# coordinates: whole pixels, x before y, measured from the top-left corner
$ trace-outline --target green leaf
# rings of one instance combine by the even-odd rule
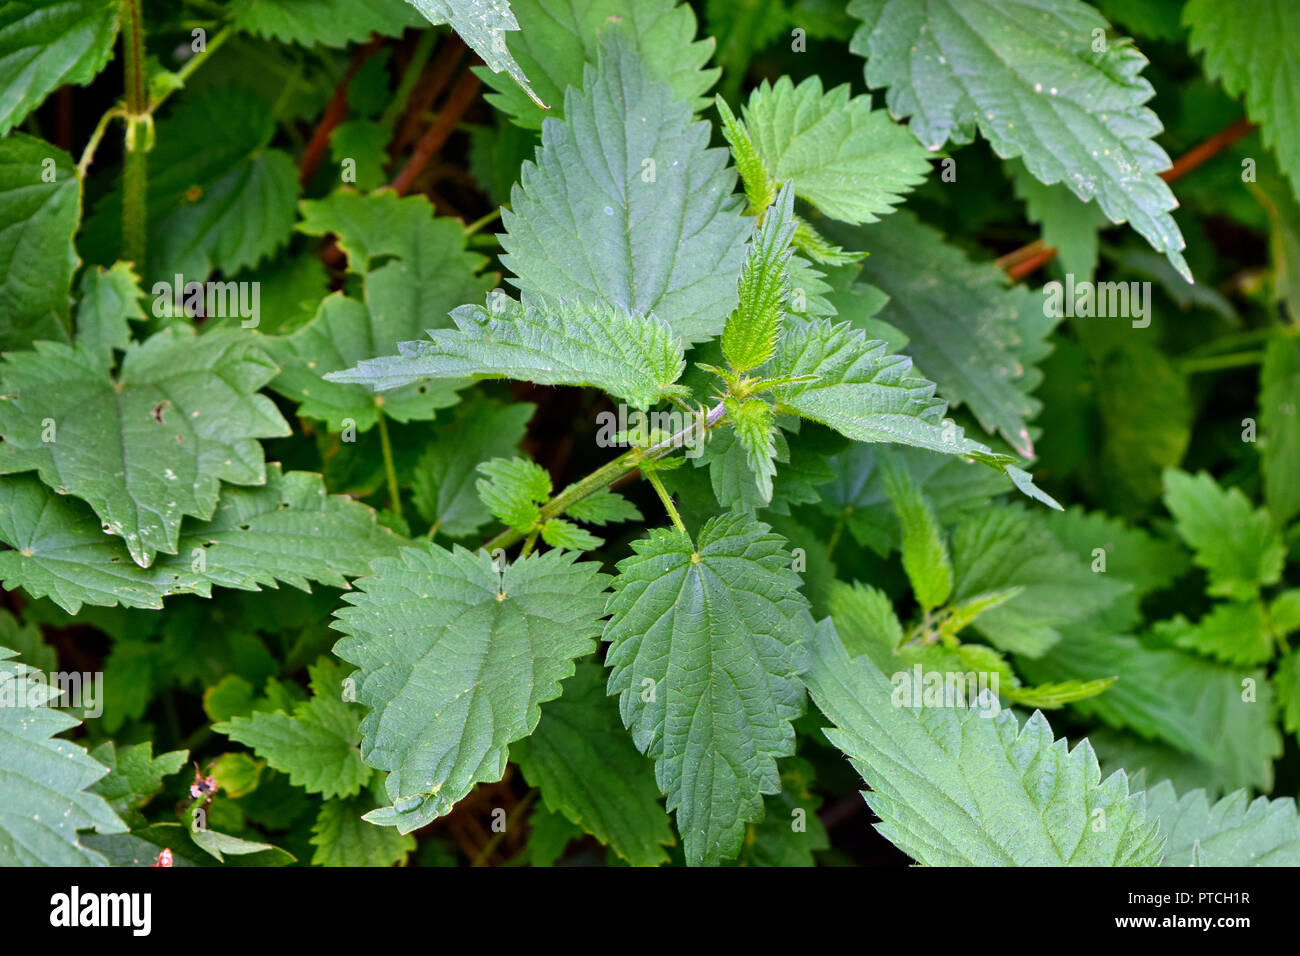
[[[282,43],[294,43],[306,46],[344,47],[352,43],[365,43],[373,33],[394,37],[400,36],[405,29],[423,23],[417,13],[401,0],[255,0],[243,10],[237,21],[241,30]]]
[[[735,428],[714,429],[701,454],[691,461],[695,468],[707,468],[716,503],[726,510],[742,510],[752,513],[763,507],[770,514],[789,514],[793,506],[819,501],[818,488],[834,476],[827,458],[846,444],[843,437],[821,426],[803,422],[794,416],[782,415],[775,419],[776,428],[772,432],[772,494],[770,500],[763,497],[763,490],[756,479],[760,469],[769,467],[762,457],[768,453],[761,442],[754,447],[757,454],[753,456]],[[670,476],[666,481],[671,488],[675,480]],[[748,413],[763,416],[761,409]],[[705,505],[712,512],[712,503]],[[755,437],[762,438],[761,429]]]
[[[1259,413],[1262,432],[1261,450],[1265,500],[1275,521],[1282,527],[1300,512],[1300,408],[1296,399],[1300,394],[1300,341],[1277,336],[1269,339],[1260,373]]]
[[[886,475],[885,482],[900,523],[902,562],[917,601],[925,611],[933,609],[946,603],[953,590],[953,572],[951,559],[934,511],[916,483],[904,468],[891,468]]]
[[[1248,116],[1260,125],[1264,142],[1274,149],[1295,190],[1300,191],[1300,139],[1293,119],[1300,114],[1300,65],[1296,62],[1293,40],[1300,32],[1300,10],[1287,0],[1254,0],[1248,4],[1237,0],[1190,0],[1183,9],[1183,23],[1190,27],[1189,48],[1194,53],[1205,52],[1205,73],[1221,81],[1228,94],[1236,98],[1244,93]]]
[[[1057,707],[1070,700],[1102,691],[1111,681],[1073,682],[1025,688],[1000,650],[980,644],[959,644],[954,637],[967,623],[1008,597],[1008,592],[985,596],[944,611],[906,643],[903,630],[887,596],[874,587],[836,583],[831,587],[829,605],[834,626],[850,656],[868,655],[874,664],[894,682],[928,679],[933,673],[939,679],[937,687],[957,701],[973,707],[983,687],[1007,700],[1032,706]],[[931,693],[929,683],[912,684],[920,695]]]
[[[429,329],[427,340],[400,343],[400,355],[361,361],[351,370],[326,374],[326,382],[365,384],[379,392],[427,379],[450,380],[461,384],[473,378],[508,378],[550,385],[583,385],[597,387],[640,408],[647,408],[662,395],[681,391],[673,386],[684,369],[683,344],[669,326],[652,315],[638,316],[608,304],[534,298],[534,304],[522,305],[495,292],[484,306],[462,305],[450,313],[457,329]]]
[[[393,136],[393,131],[389,125],[379,121],[364,119],[352,119],[339,124],[330,135],[330,146],[331,158],[337,168],[342,169],[345,162],[351,161],[354,177],[351,181],[357,189],[367,191],[379,189],[387,183],[386,167],[389,162],[387,148]]]
[[[922,865],[1154,865],[1162,849],[1155,823],[1144,815],[1141,795],[1130,794],[1126,777],[1121,773],[1102,780],[1095,755],[1085,740],[1071,751],[1064,740],[1055,740],[1046,719],[1037,711],[1022,727],[1012,711],[959,707],[896,706],[892,684],[866,656],[850,660],[829,619],[819,624],[805,679],[814,702],[834,725],[826,736],[847,755],[871,790],[863,795],[881,821],[876,829]],[[1099,813],[1106,826],[1095,826]]]
[[[1113,686],[1118,677],[1107,677],[1088,681],[1072,680],[1038,685],[1031,687],[1010,687],[1003,692],[1009,700],[1022,706],[1046,709],[1058,709],[1064,705],[1097,696]]]
[[[864,22],[854,36],[850,49],[867,58],[865,77],[871,88],[889,87],[886,101],[891,115],[910,118],[910,131],[929,149],[972,142],[977,126],[1001,158],[1021,157],[1032,174],[1046,185],[1063,182],[1083,201],[1095,200],[1112,222],[1128,222],[1190,282],[1192,276],[1181,254],[1184,239],[1169,212],[1178,203],[1158,173],[1170,166],[1168,155],[1152,138],[1163,130],[1157,116],[1144,105],[1155,93],[1150,83],[1139,75],[1148,60],[1128,41],[1106,39],[1104,18],[1081,0],[936,0],[923,8],[880,0],[852,0],[848,12]]]
[[[93,759],[84,748],[53,736],[81,723],[46,703],[59,696],[59,689],[16,660],[12,650],[0,647],[0,805],[5,809],[0,818],[0,866],[67,866],[106,865],[104,856],[82,844],[77,831],[94,829],[102,834],[123,833],[127,829],[107,801],[89,788],[108,773],[108,768]]]
[[[75,499],[57,496],[34,477],[0,479],[0,538],[14,549],[0,552],[0,578],[9,588],[22,587],[35,598],[47,596],[70,613],[77,613],[84,604],[158,609],[168,595],[190,593],[209,596],[214,585],[254,591],[281,580],[305,591],[313,580],[334,587],[347,587],[347,578],[368,572],[371,559],[395,554],[401,539],[377,525],[373,510],[344,496],[327,496],[320,476],[302,472],[283,473],[272,463],[264,487],[224,489],[210,523],[187,524],[174,556],[163,556],[146,569],[135,564],[119,538],[104,536],[91,509]]]
[[[431,202],[424,196],[399,197],[390,190],[366,195],[345,187],[317,200],[304,200],[299,204],[302,218],[296,227],[297,231],[314,236],[336,236],[339,249],[346,254],[349,272],[361,276],[382,272],[381,266],[394,256],[417,271],[422,279],[436,280],[440,267],[462,268],[471,261],[474,271],[484,262],[481,257],[470,254],[459,256],[448,250],[464,248],[463,227],[459,236],[452,232],[453,220],[436,217]],[[434,255],[428,264],[418,266],[426,252]],[[422,318],[442,322],[443,315]]]
[[[416,847],[416,838],[408,834],[399,833],[395,828],[378,826],[361,819],[370,802],[362,796],[343,800],[327,800],[323,802],[312,830],[311,844],[316,847],[311,860],[312,865],[330,867],[390,867],[403,862]]]
[[[848,450],[829,459],[834,478],[819,488],[822,510],[837,520],[842,520],[855,541],[884,558],[900,546],[901,529],[884,484],[884,476],[890,467],[905,467],[930,501],[942,526],[952,525],[963,516],[980,509],[1005,489],[1004,479],[991,470],[960,459],[924,450],[884,444],[853,444]]]
[[[831,617],[848,653],[854,657],[864,653],[873,654],[873,660],[881,660],[876,655],[881,648],[892,650],[903,644],[904,631],[889,597],[881,590],[869,585],[836,581],[831,585],[829,603]]]
[[[229,859],[216,859],[215,855],[200,847],[198,839],[187,836],[187,826],[181,823],[158,823],[136,829],[129,833],[104,836],[88,834],[84,841],[109,859],[110,865],[125,867],[153,867],[163,849],[172,851],[174,867],[204,866],[253,867],[286,866],[296,862],[295,857],[282,849],[264,844],[252,844],[217,833],[208,845],[218,845],[223,841],[263,848],[236,853]]]
[[[425,329],[447,327],[450,310],[487,292],[494,278],[476,275],[486,260],[466,250],[464,228],[458,221],[434,216],[431,204],[424,196],[400,198],[388,191],[366,196],[342,189],[319,201],[303,201],[300,230],[314,235],[337,234],[339,245],[348,254],[349,270],[364,277],[364,302],[339,294],[325,298],[314,320],[287,337],[268,339],[267,348],[283,367],[272,388],[301,403],[298,414],[325,420],[333,431],[343,430],[347,419],[362,432],[373,426],[380,412],[399,422],[432,418],[435,409],[453,404],[456,384],[415,383],[379,397],[362,384],[346,384],[324,376],[397,351],[398,343],[418,337]]]
[[[999,648],[1037,658],[1058,642],[1070,626],[1089,623],[1131,587],[1124,582],[1092,571],[1082,558],[1062,547],[1054,538],[1040,512],[1030,512],[1017,505],[993,505],[965,519],[953,530],[951,544],[955,583],[954,600],[962,601],[1011,588],[1020,588],[1014,596],[980,614],[970,625]]]
[[[257,330],[262,335],[286,335],[310,321],[315,315],[322,300],[328,295],[330,280],[323,263],[316,256],[287,254],[240,273],[240,281],[259,283],[258,302],[260,315]],[[243,328],[246,319],[237,314],[223,316],[215,301],[219,293],[224,295],[223,283],[212,283],[205,310],[207,314],[204,323],[206,330],[231,325]]]
[[[412,479],[413,500],[421,515],[450,538],[472,535],[491,519],[491,513],[478,497],[475,486],[479,465],[490,459],[513,456],[537,407],[529,402],[506,405],[476,397],[457,408],[455,421],[435,426],[432,440],[427,444],[415,468]]]
[[[19,132],[0,140],[0,350],[28,348],[33,340],[68,341],[69,289],[72,275],[79,262],[73,240],[81,215],[80,183],[70,156],[41,140]],[[22,7],[6,7],[17,14]]]
[[[905,351],[937,383],[939,395],[955,406],[966,405],[986,431],[999,434],[1021,454],[1031,458],[1034,452],[1027,426],[1042,406],[1031,394],[1043,378],[1037,364],[1051,351],[1046,339],[1060,319],[1045,314],[1042,299],[1022,285],[1008,286],[1005,273],[989,262],[974,262],[961,249],[944,241],[943,235],[904,210],[877,227],[832,232],[832,237],[869,253],[860,276],[890,297],[877,317],[902,331],[910,339]]]
[[[1291,733],[1300,735],[1300,648],[1290,650],[1280,658],[1274,677],[1274,681],[1281,708],[1281,715],[1284,728]]]
[[[1041,658],[1017,658],[1018,667],[1026,679],[1038,682],[1094,679],[1118,674],[1119,680],[1105,694],[1071,705],[1079,712],[1117,728],[1128,728],[1146,738],[1159,740],[1199,759],[1212,769],[1217,784],[1229,790],[1244,786],[1266,791],[1272,787],[1272,760],[1282,752],[1282,740],[1274,722],[1274,697],[1263,671],[1216,664],[1178,650],[1149,649],[1133,637],[1082,632],[1069,634]]]
[[[540,505],[550,497],[552,486],[550,476],[540,465],[523,458],[503,459],[490,460],[479,465],[478,471],[486,477],[478,480],[476,487],[479,497],[493,515],[513,529],[522,532],[532,531],[540,516]]]
[[[6,4],[0,12],[0,137],[21,123],[53,90],[68,84],[86,85],[99,73],[111,57],[118,28],[120,5],[116,0],[63,0],[57,3],[14,2]]]
[[[398,197],[388,190],[366,195],[344,188],[320,200],[305,200],[300,204],[302,219],[296,229],[313,236],[337,235],[338,246],[347,254],[349,272],[364,277],[365,302],[372,315],[375,355],[391,353],[399,341],[417,336],[426,328],[449,328],[448,314],[456,305],[482,297],[494,283],[494,276],[476,276],[487,260],[466,250],[464,227],[456,220],[435,216],[431,202],[424,196]]]
[[[798,675],[806,606],[783,539],[751,517],[734,513],[709,519],[694,542],[683,532],[658,528],[633,545],[634,555],[621,561],[607,610],[611,617],[605,629],[610,694],[619,694],[620,713],[638,748],[655,760],[657,781],[676,817],[688,865],[712,865],[739,852],[746,824],[762,814],[762,795],[780,791],[776,759],[793,753],[794,733],[790,722],[802,711],[803,697]]]
[[[741,178],[749,209],[756,212],[766,210],[774,201],[777,188],[747,129],[734,115],[724,98],[719,96],[714,99],[721,122],[721,131],[729,146],[736,169]]]
[[[1195,565],[1205,569],[1209,577],[1208,594],[1240,600],[1249,600],[1256,596],[1261,586],[1275,584],[1280,578],[1287,550],[1267,511],[1253,508],[1239,488],[1222,489],[1209,474],[1202,472],[1194,476],[1175,469],[1167,469],[1164,475],[1165,504],[1174,518],[1178,534],[1193,548]]]
[[[1265,663],[1273,657],[1275,646],[1263,605],[1257,601],[1219,603],[1195,625],[1187,628],[1175,641],[1176,646],[1198,652],[1230,664],[1256,665]]]
[[[555,517],[541,524],[540,533],[543,541],[552,547],[581,552],[592,550],[602,545],[604,540],[570,522]]]
[[[973,458],[1007,475],[1023,493],[1058,509],[1056,502],[1035,487],[1027,474],[1012,464],[1014,457],[994,454],[987,447],[966,438],[959,427],[943,418],[946,403],[934,396],[935,384],[913,374],[911,360],[905,356],[888,354],[885,342],[868,340],[864,332],[845,323],[835,325],[825,320],[789,325],[767,374],[776,379],[816,375],[817,381],[780,386],[773,391],[781,407],[832,427],[855,441],[898,443]]]
[[[643,517],[637,506],[622,496],[606,488],[588,496],[569,506],[565,511],[568,516],[579,521],[600,526],[610,523],[620,523],[628,521],[643,521]]]
[[[1204,790],[1195,790],[1179,798],[1171,784],[1167,780],[1146,791],[1148,815],[1159,820],[1161,833],[1167,838],[1162,866],[1300,866],[1300,821],[1294,798],[1270,800],[1260,796],[1251,802],[1246,791],[1239,790],[1212,804]]]
[[[851,97],[848,83],[823,92],[821,79],[814,74],[795,86],[787,75],[779,78],[774,85],[765,80],[752,92],[742,111],[744,125],[767,170],[779,182],[793,182],[795,193],[815,206],[825,215],[851,224],[873,222],[888,214],[907,192],[923,181],[929,170],[927,151],[883,110],[872,110],[870,95]]]
[[[584,831],[565,816],[552,812],[542,803],[537,803],[529,818],[529,831],[527,849],[530,867],[550,867],[556,864],[572,841],[582,838]]]
[[[524,164],[508,210],[503,210],[502,264],[510,270],[527,306],[540,296],[607,303],[638,315],[655,314],[689,342],[717,336],[737,300],[735,280],[744,258],[749,222],[739,214],[739,198],[733,194],[735,180],[724,149],[708,148],[709,124],[693,120],[690,105],[675,98],[671,87],[654,79],[647,64],[619,33],[610,33],[603,42],[598,68],[586,68],[582,87],[566,93],[564,122],[546,124],[536,161]]]
[[[259,788],[266,763],[246,753],[223,753],[210,766],[210,772],[216,779],[221,790],[234,800],[251,794]]]
[[[187,530],[180,538],[180,556],[193,562],[198,547],[206,550],[203,572],[213,584],[244,590],[256,590],[280,580],[304,591],[310,591],[309,580],[342,589],[347,586],[346,578],[367,573],[372,559],[394,555],[402,539],[377,524],[374,510],[343,495],[328,495],[320,476],[305,472],[283,472],[273,463],[261,488],[226,488],[210,523]]]
[[[76,338],[78,343],[107,357],[111,357],[111,350],[126,350],[133,340],[129,321],[140,321],[147,318],[140,304],[143,294],[138,279],[129,263],[119,261],[109,270],[94,266],[84,271],[81,282],[81,297],[76,316]]]
[[[1113,730],[1107,727],[1096,727],[1089,732],[1088,737],[1101,763],[1103,776],[1123,768],[1134,781],[1134,787],[1138,786],[1137,773],[1146,773],[1146,780],[1170,780],[1178,790],[1190,790],[1205,786],[1210,797],[1220,795],[1223,789],[1211,767],[1193,756],[1160,742],[1147,741],[1132,733]]]
[[[732,422],[738,446],[744,450],[747,468],[757,482],[759,502],[764,505],[771,502],[773,494],[773,478],[777,472],[775,463],[777,452],[775,441],[777,429],[771,405],[761,399],[751,399],[741,402],[727,398],[727,413]]]
[[[40,619],[32,613],[28,622],[22,624],[9,610],[1,610],[0,615],[0,646],[8,648],[29,662],[29,666],[39,670],[56,670],[58,666],[58,654],[55,648],[46,644],[40,629],[35,622]]]
[[[663,847],[674,841],[671,825],[661,803],[652,766],[635,748],[624,730],[614,701],[605,695],[603,669],[594,661],[582,661],[564,685],[562,696],[543,707],[541,719],[532,735],[515,746],[512,755],[530,785],[539,789],[547,809],[564,816],[635,866],[655,866],[669,859]]]
[[[1112,23],[1123,26],[1135,34],[1151,40],[1178,41],[1182,38],[1183,31],[1179,23],[1180,5],[1162,0],[1099,0],[1095,5]]]
[[[756,224],[738,286],[738,306],[728,318],[723,331],[721,343],[724,356],[733,371],[741,373],[755,369],[772,359],[782,327],[785,306],[790,294],[789,262],[791,257],[790,242],[794,233],[793,192],[787,184],[763,213],[762,223]]]
[[[1271,301],[1280,305],[1293,320],[1300,312],[1300,225],[1300,203],[1294,190],[1289,194],[1283,185],[1277,184],[1268,193],[1261,189],[1254,190],[1253,194],[1266,211],[1269,222],[1269,251],[1272,267],[1269,288]]]
[[[669,83],[675,100],[690,103],[696,112],[704,106],[703,95],[716,80],[720,70],[705,68],[716,42],[711,38],[696,41],[697,23],[690,6],[670,0],[512,0],[512,7],[521,29],[506,36],[507,48],[531,80],[538,95],[552,108],[545,112],[517,86],[482,68],[476,68],[479,76],[496,92],[487,93],[486,100],[522,127],[540,130],[546,117],[563,118],[565,90],[582,86],[585,64],[596,64],[602,34],[616,29],[633,39],[654,78]]]
[[[1046,525],[1060,544],[1079,560],[1097,568],[1098,572],[1113,576],[1131,585],[1137,597],[1170,587],[1188,568],[1190,563],[1185,551],[1172,542],[1125,524],[1100,512],[1087,512],[1077,505],[1067,511],[1046,515]]]
[[[190,836],[194,844],[219,862],[225,862],[225,854],[236,856],[247,856],[279,849],[270,844],[247,840],[209,829],[203,824],[199,815],[202,810],[198,805],[191,810],[189,829]]]
[[[323,421],[331,432],[340,432],[349,426],[363,432],[374,426],[381,414],[399,422],[433,419],[436,410],[456,403],[455,384],[418,381],[380,396],[361,384],[351,384],[327,377],[327,373],[344,370],[396,349],[396,342],[366,305],[339,292],[325,298],[313,320],[287,337],[261,340],[269,353],[282,368],[272,383],[273,390],[298,403],[298,415]],[[417,329],[397,334],[416,334]]]
[[[1279,640],[1290,634],[1300,631],[1300,589],[1291,589],[1279,593],[1271,602],[1268,609],[1269,628]]]
[[[117,748],[112,741],[108,741],[93,749],[91,756],[110,769],[108,775],[95,782],[90,789],[106,799],[117,813],[121,814],[145,804],[161,791],[163,779],[179,772],[188,759],[188,750],[169,751],[154,758],[152,742],[148,741],[128,747]]]
[[[509,51],[506,40],[506,31],[518,31],[519,27],[508,0],[407,0],[433,25],[448,24],[474,50],[493,73],[505,71],[540,108],[545,109],[546,105],[533,90],[526,75]]]
[[[1096,397],[1103,435],[1100,459],[1104,501],[1109,509],[1134,519],[1161,494],[1161,475],[1165,469],[1180,464],[1190,444],[1194,406],[1187,380],[1170,358],[1155,346],[1130,342],[1103,354],[1089,387]],[[1125,397],[1132,394],[1147,396],[1140,413],[1135,413],[1132,401]]]
[[[371,770],[362,763],[359,749],[361,710],[342,699],[341,680],[346,670],[323,658],[311,670],[314,693],[311,699],[298,705],[291,716],[282,713],[258,712],[213,725],[213,730],[248,746],[274,769],[287,773],[292,784],[303,788],[309,793],[319,793],[327,800],[334,797],[350,797],[359,793],[369,780]]]
[[[551,551],[516,561],[498,575],[488,554],[430,546],[403,550],[398,558],[375,561],[373,577],[359,579],[359,590],[343,595],[350,606],[337,611],[334,627],[349,635],[335,644],[335,655],[361,668],[354,677],[357,700],[372,709],[362,722],[362,752],[368,765],[388,772],[386,791],[394,806],[369,813],[366,819],[409,832],[444,814],[477,783],[499,780],[506,767],[508,745],[532,732],[540,715],[540,705],[559,696],[561,681],[573,672],[573,659],[594,651],[606,579],[592,562],[576,563],[573,552]]]
[[[122,536],[135,563],[148,568],[157,552],[177,553],[181,516],[212,517],[222,482],[261,484],[267,479],[259,439],[287,435],[291,431],[270,400],[255,393],[276,370],[253,340],[235,330],[219,330],[198,338],[191,330],[174,326],[127,350],[118,378],[112,378],[99,357],[83,347],[43,342],[36,351],[9,353],[0,371],[5,394],[0,397],[0,473],[11,474],[35,469],[48,486],[87,500],[109,533]]]

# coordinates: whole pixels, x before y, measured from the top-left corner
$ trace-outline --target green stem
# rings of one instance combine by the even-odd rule
[[[525,540],[520,553],[520,557],[527,557],[532,551],[535,545],[540,532],[537,530],[530,532]]]
[[[120,103],[108,109],[100,118],[78,162],[79,176],[84,179],[107,127],[113,118],[131,115],[131,108]],[[182,82],[188,79],[203,62],[235,32],[234,25],[227,25],[205,46],[205,50],[192,57],[177,73]],[[167,100],[174,90],[168,89],[155,101],[145,104],[140,114],[152,115]],[[124,34],[123,43],[129,57],[134,55],[128,34]],[[129,99],[133,82],[130,77],[132,67],[128,64],[127,90]],[[143,29],[141,29],[138,42],[143,43]],[[124,2],[124,12],[129,4]]]
[[[393,96],[380,121],[382,126],[391,130],[396,124],[407,104],[407,101],[427,63],[438,35],[436,30],[426,29],[421,35],[410,61],[404,71]]]
[[[225,26],[210,40],[206,42],[204,50],[193,55],[176,72],[183,85],[200,66],[236,32],[235,24],[231,23]],[[156,111],[173,93],[174,89],[168,88],[149,107],[151,112]]]
[[[442,522],[441,517],[433,522],[426,534],[426,538],[429,540],[434,540]]]
[[[478,231],[498,218],[501,214],[501,206],[483,216],[466,226],[466,230],[465,234],[467,238],[474,235]]]
[[[402,508],[399,488],[385,416],[381,407],[378,412],[377,422],[390,500],[390,510],[400,519],[402,515]]]
[[[122,226],[122,250],[124,258],[134,263],[138,271],[144,268],[147,240],[147,152],[151,118],[144,80],[145,36],[140,0],[122,0],[122,37],[124,57],[126,118],[124,148]]]
[[[1246,366],[1260,363],[1263,359],[1265,353],[1259,351],[1198,358],[1187,358],[1176,362],[1178,369],[1187,374]]]
[[[1194,349],[1187,355],[1188,359],[1220,354],[1240,346],[1264,343],[1273,338],[1300,338],[1300,325],[1272,325],[1266,328],[1226,334],[1219,337],[1203,346]]]
[[[118,105],[106,111],[100,118],[79,160],[77,168],[79,178],[84,179],[100,142],[113,118],[124,115],[123,109]]]
[[[827,560],[833,560],[833,555],[846,525],[847,519],[852,511],[852,505],[845,507],[841,512],[838,517],[827,546]]]
[[[659,476],[653,469],[643,473],[660,498],[668,514],[677,530],[683,534],[687,533],[681,518]]]
[[[647,449],[635,448],[600,467],[579,481],[569,486],[543,506],[540,517],[543,522],[562,514],[574,504],[607,487],[622,477],[638,469],[643,462],[658,460],[706,433],[721,421],[725,413],[724,404],[718,403],[705,414],[703,418]],[[509,528],[485,543],[484,547],[488,552],[510,546],[524,537],[522,533]]]

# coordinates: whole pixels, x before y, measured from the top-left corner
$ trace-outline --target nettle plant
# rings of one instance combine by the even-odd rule
[[[1292,798],[1269,799],[1285,732],[1300,733],[1300,592],[1284,583],[1300,537],[1300,342],[1295,277],[1300,81],[1286,60],[1300,23],[1294,4],[951,0],[699,6],[664,0],[185,0],[69,0],[0,7],[0,577],[0,862],[144,865],[590,862],[779,865],[854,860],[828,833],[869,805],[878,834],[919,864],[1180,864],[1300,861],[1300,824]],[[1141,54],[1103,12],[1157,46],[1156,79],[1176,103],[1171,143],[1189,147],[1236,120],[1171,169]],[[1267,239],[1218,257],[1203,233],[1175,220],[1171,180],[1204,163],[1187,188],[1196,222]],[[1053,261],[1062,278],[1044,295],[1012,282]],[[992,263],[980,243],[1013,245],[1030,220],[1044,236]],[[1223,416],[1206,401],[1204,375],[1234,390]]]

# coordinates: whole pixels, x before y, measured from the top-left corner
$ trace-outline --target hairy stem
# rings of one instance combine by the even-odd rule
[[[726,413],[722,402],[709,409],[705,415],[677,433],[646,449],[635,448],[600,467],[579,481],[569,486],[549,501],[541,510],[541,521],[557,517],[574,504],[637,470],[643,462],[657,460],[703,436],[720,422]],[[508,547],[523,538],[523,534],[512,529],[507,529],[485,543],[484,548],[490,552],[498,548]]]
[[[84,180],[99,145],[112,119],[129,116],[130,106],[119,103],[108,109],[100,118],[95,127],[78,163],[78,175]],[[191,57],[176,73],[183,84],[235,31],[234,25],[227,25],[205,45],[205,49]],[[146,104],[142,112],[152,116],[174,91],[170,87],[156,100]],[[128,78],[127,89],[131,88],[131,82]],[[124,44],[129,45],[124,34]]]
[[[408,192],[418,176],[455,129],[464,113],[479,93],[481,82],[475,74],[466,70],[458,79],[434,122],[418,142],[411,156],[391,183],[391,187],[401,196]]]
[[[654,470],[644,472],[645,476],[660,498],[675,528],[683,534],[687,533],[681,518],[672,501],[671,496],[663,485],[662,480]]]
[[[151,122],[144,77],[145,40],[141,0],[122,0],[122,37],[124,57],[125,113],[125,127],[123,181],[122,240],[122,256],[135,264],[137,270],[143,270],[147,245],[147,148]]]
[[[537,529],[528,534],[521,549],[520,557],[527,557],[532,551],[535,545],[540,532]]]

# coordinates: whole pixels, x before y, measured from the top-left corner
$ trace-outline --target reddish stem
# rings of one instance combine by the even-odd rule
[[[462,116],[478,94],[481,84],[477,76],[467,70],[460,75],[433,123],[420,139],[411,156],[390,185],[400,195],[404,195],[411,187],[420,173],[442,146],[459,123]]]
[[[314,176],[327,151],[332,132],[348,115],[347,91],[351,82],[365,62],[383,46],[383,38],[376,36],[369,42],[355,51],[300,159],[300,183],[305,187]]]
[[[1188,173],[1253,131],[1257,125],[1243,117],[1231,126],[1210,137],[1176,159],[1168,170],[1159,175],[1167,182],[1172,182]]]
[[[430,66],[427,80],[411,98],[397,135],[393,138],[391,146],[394,156],[405,150],[408,145],[415,140],[424,116],[450,80],[467,47],[454,32],[441,42]]]

